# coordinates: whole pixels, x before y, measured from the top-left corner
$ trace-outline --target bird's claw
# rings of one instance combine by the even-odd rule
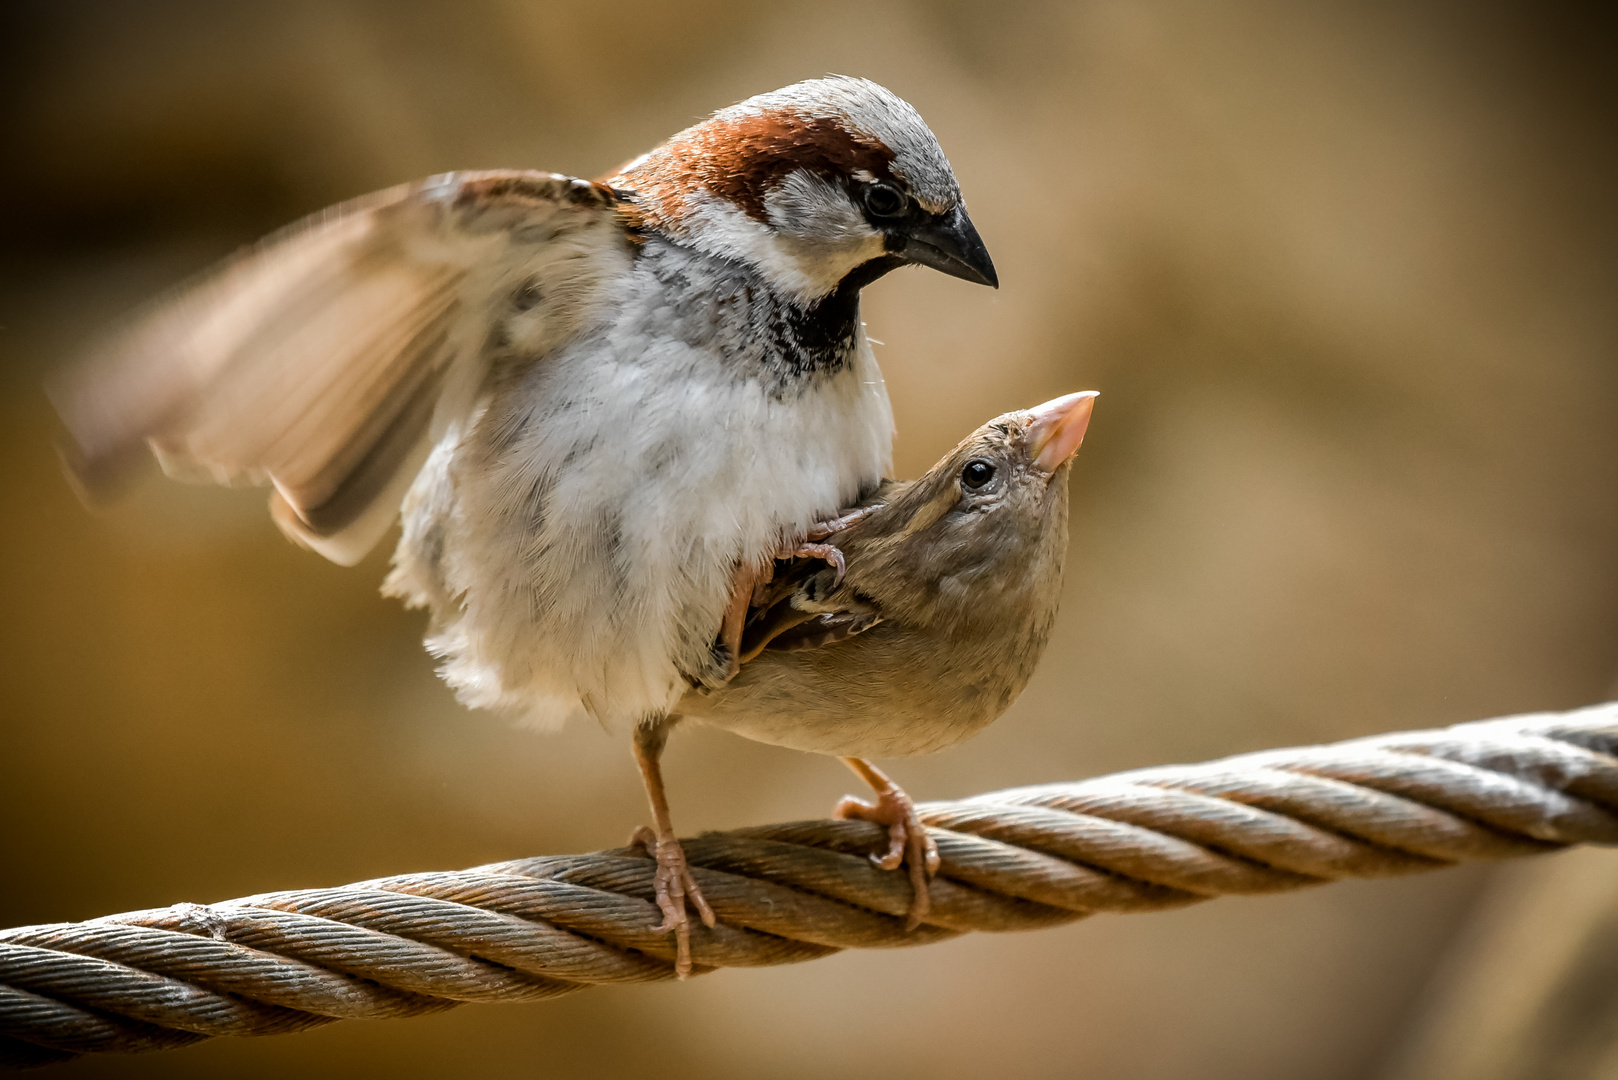
[[[656,934],[674,933],[676,940],[676,976],[682,980],[693,970],[690,949],[690,923],[686,901],[695,906],[703,924],[712,929],[716,924],[715,916],[691,873],[681,846],[672,834],[661,836],[650,828],[642,826],[630,837],[630,845],[641,849],[657,863],[654,879],[655,899],[664,919],[651,930]]]
[[[790,548],[787,554],[794,557],[823,559],[832,566],[835,572],[834,587],[842,582],[846,572],[846,562],[841,550],[833,544],[813,542],[806,542]]]
[[[846,563],[842,552],[837,546],[824,542],[827,538],[845,530],[874,512],[878,507],[873,506],[859,508],[837,517],[814,523],[806,530],[804,541],[781,551],[778,558],[816,558],[823,559],[832,566],[835,572],[834,587],[841,584],[846,573]]]
[[[906,930],[915,930],[930,911],[929,878],[937,873],[941,862],[936,844],[919,818],[912,800],[903,790],[893,786],[879,793],[875,804],[850,796],[843,798],[834,809],[835,818],[862,820],[886,826],[890,832],[887,852],[868,856],[873,864],[884,870],[895,870],[903,864],[907,866],[913,894],[906,922]]]

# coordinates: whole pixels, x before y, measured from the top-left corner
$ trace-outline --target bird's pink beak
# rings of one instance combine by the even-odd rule
[[[1098,391],[1082,391],[1051,400],[1027,411],[1032,420],[1028,433],[1035,464],[1044,472],[1053,473],[1077,451],[1082,443]]]

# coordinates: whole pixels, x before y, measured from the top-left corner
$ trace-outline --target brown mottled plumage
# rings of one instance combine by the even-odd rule
[[[929,845],[904,793],[859,757],[923,754],[959,743],[999,717],[1023,689],[1043,652],[1057,611],[1067,540],[1067,472],[1087,427],[1096,394],[1085,391],[994,419],[973,433],[918,480],[885,485],[852,523],[834,535],[847,567],[840,580],[835,568],[809,558],[781,564],[776,579],[757,592],[743,639],[744,664],[736,678],[718,691],[692,690],[676,707],[673,714],[782,746],[843,756],[879,790],[878,807],[845,801],[839,811],[881,821],[893,828],[894,846],[882,861],[891,869],[909,847],[912,874],[920,879]],[[926,912],[924,882],[918,879],[916,919]]]

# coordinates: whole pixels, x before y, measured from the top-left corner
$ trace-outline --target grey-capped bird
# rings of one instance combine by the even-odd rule
[[[270,484],[272,516],[289,536],[343,565],[360,560],[403,509],[403,530],[384,591],[432,611],[428,646],[461,700],[551,726],[584,712],[607,724],[656,728],[692,685],[720,686],[733,671],[748,599],[758,576],[783,549],[837,557],[829,545],[804,546],[816,524],[876,488],[890,460],[891,408],[860,319],[860,289],[891,270],[912,263],[993,287],[998,279],[941,148],[915,109],[884,88],[863,79],[832,77],[793,85],[721,110],[598,182],[524,171],[445,174],[357,199],[273,235],[151,310],[51,388],[72,441],[67,457],[86,489],[108,486],[149,445],[171,475],[225,484]],[[677,880],[685,864],[667,813],[656,755],[641,754],[660,880]],[[685,906],[667,904],[664,923],[685,938]]]
[[[1023,689],[1043,652],[1056,615],[1068,538],[1068,474],[1089,423],[1097,393],[1088,390],[998,417],[976,430],[918,480],[884,485],[866,505],[847,512],[835,536],[847,570],[802,557],[779,562],[774,578],[757,586],[746,623],[739,675],[719,689],[694,688],[661,724],[639,729],[637,743],[660,748],[671,726],[684,718],[706,723],[764,742],[840,757],[879,793],[875,805],[845,798],[836,813],[878,822],[890,827],[891,849],[873,859],[889,870],[906,861],[916,893],[910,919],[912,927],[928,912],[926,877],[939,858],[907,795],[865,757],[917,755],[955,745],[999,717]]]

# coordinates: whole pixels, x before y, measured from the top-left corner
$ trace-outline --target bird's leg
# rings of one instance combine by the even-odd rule
[[[689,935],[690,925],[686,904],[687,899],[695,906],[704,924],[710,928],[715,925],[715,917],[689,870],[682,848],[674,833],[660,767],[660,759],[672,721],[664,716],[654,722],[637,725],[634,735],[634,749],[652,811],[655,829],[642,826],[630,838],[631,845],[641,847],[657,863],[654,881],[656,901],[664,917],[662,922],[653,928],[655,933],[675,932],[677,953],[676,975],[683,980],[691,971]]]
[[[887,826],[889,830],[889,848],[885,854],[869,856],[874,864],[885,870],[897,869],[903,863],[907,864],[913,889],[913,900],[908,913],[906,930],[914,930],[930,910],[928,878],[938,871],[940,860],[936,845],[921,822],[910,797],[884,773],[868,761],[857,757],[841,757],[844,763],[871,786],[878,796],[874,804],[849,796],[841,800],[834,810],[834,817],[841,819],[859,819]]]
[[[841,516],[814,523],[806,531],[804,542],[784,547],[762,565],[744,561],[738,564],[734,574],[730,596],[722,618],[715,659],[724,668],[698,677],[709,689],[717,689],[736,676],[741,664],[741,645],[750,605],[758,602],[773,578],[775,559],[821,558],[834,567],[836,584],[841,582],[846,572],[846,562],[839,548],[823,541],[866,517],[878,507],[857,508]]]
[[[879,506],[870,506],[855,509],[838,517],[821,521],[810,526],[806,532],[805,540],[812,542],[824,540],[828,537],[844,530],[873,513]]]
[[[769,591],[769,586],[774,583],[775,571],[775,561],[773,558],[766,561],[760,570],[754,582],[752,594],[749,603],[749,608],[763,604]]]
[[[741,643],[749,608],[761,583],[767,581],[766,574],[773,576],[773,560],[766,571],[753,563],[743,561],[738,565],[733,578],[732,591],[723,616],[719,640],[726,666],[722,676],[722,682],[728,682],[739,670],[741,662]]]

